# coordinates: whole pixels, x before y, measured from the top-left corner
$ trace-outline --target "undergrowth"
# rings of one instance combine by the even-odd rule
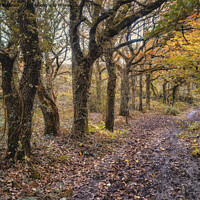
[[[164,111],[164,114],[170,115],[177,116],[180,112],[177,108],[170,106],[168,107],[166,107]]]
[[[161,112],[168,115],[173,115],[175,116],[181,114],[179,113],[189,109],[191,107],[193,107],[193,105],[191,105],[186,102],[179,102],[179,101],[175,103],[175,105],[173,107],[167,104],[164,104],[163,102],[155,100],[151,101],[151,110],[158,112]]]
[[[191,154],[194,156],[200,156],[200,122],[194,121],[196,122],[186,122],[186,125],[182,125],[182,123],[181,122],[177,122],[180,123],[179,128],[183,129],[183,131],[178,134],[177,133],[177,138],[178,137],[185,140],[191,144],[192,146],[192,150]]]
[[[106,138],[113,139],[119,137],[119,135],[123,134],[123,132],[119,130],[115,130],[112,132],[108,130],[105,129],[105,127],[104,122],[100,122],[99,124],[93,124],[90,120],[89,122],[89,130],[90,134],[93,134],[96,133],[94,134],[99,135]]]

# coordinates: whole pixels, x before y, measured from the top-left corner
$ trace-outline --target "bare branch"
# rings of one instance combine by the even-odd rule
[[[106,32],[104,37],[106,38],[110,38],[115,36],[116,35],[123,29],[129,26],[134,22],[143,17],[149,14],[153,11],[160,7],[163,3],[167,2],[167,0],[158,0],[153,3],[149,3],[144,9],[144,7],[138,10],[138,11],[131,15],[125,18],[118,24],[112,28],[108,28]]]
[[[182,35],[188,46],[190,44],[186,38],[184,32],[184,27],[182,25]]]
[[[116,47],[115,46],[115,51],[125,46],[138,42],[144,41],[144,39],[134,39],[120,44]]]

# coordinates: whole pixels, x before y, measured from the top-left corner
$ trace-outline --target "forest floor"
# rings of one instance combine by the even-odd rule
[[[126,144],[110,154],[105,156],[101,161],[97,162],[92,171],[85,177],[85,181],[74,187],[75,192],[72,199],[126,199],[131,199],[150,200],[154,199],[161,200],[200,200],[200,159],[197,154],[191,155],[194,146],[199,146],[199,133],[197,137],[190,137],[185,140],[177,137],[181,131],[186,131],[189,119],[191,123],[196,121],[200,121],[200,113],[198,109],[190,112],[185,116],[185,120],[178,117],[173,117],[162,115],[144,115],[137,119],[133,119],[129,120],[131,134],[130,138],[126,138]],[[197,135],[193,129],[190,133],[191,136]]]
[[[45,199],[60,200],[111,200],[120,199],[124,200],[128,199],[153,200],[200,200],[200,159],[198,149],[200,144],[199,131],[199,125],[196,121],[200,121],[200,110],[196,109],[180,116],[169,116],[156,113],[142,114],[136,117],[129,118],[127,126],[124,118],[119,116],[116,120],[116,130],[121,130],[103,137],[103,126],[94,124],[99,123],[100,114],[90,114],[91,122],[90,129],[94,131],[91,135],[89,140],[84,142],[75,142],[69,139],[64,131],[60,137],[45,136],[35,131],[32,141],[33,152],[35,160],[31,161],[28,160],[23,163],[16,163],[15,166],[10,168],[2,163],[0,171],[0,199],[6,200],[11,199],[41,200]],[[2,158],[6,145],[1,140],[0,154]],[[94,130],[99,130],[96,134]]]

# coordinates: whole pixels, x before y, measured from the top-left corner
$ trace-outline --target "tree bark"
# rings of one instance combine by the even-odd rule
[[[131,82],[132,96],[132,109],[133,111],[136,110],[136,77],[135,77],[133,72],[131,72]]]
[[[152,82],[150,84],[152,92],[153,92],[153,99],[155,100],[159,98],[158,92],[156,86],[154,86]]]
[[[166,90],[166,86],[168,82],[169,81],[164,80],[163,87],[163,103],[166,104],[167,102],[167,97]]]
[[[18,153],[22,151],[21,133],[20,128],[22,127],[22,123],[21,119],[22,115],[22,99],[20,99],[19,94],[14,85],[13,80],[13,74],[14,60],[16,59],[9,57],[8,52],[4,52],[6,53],[1,54],[0,60],[2,65],[2,84],[3,94],[5,101],[6,109],[7,113],[8,133],[7,150],[7,154],[6,158],[15,158],[15,156],[19,156],[15,153]],[[28,138],[26,133],[25,135],[22,139],[26,138],[28,140],[27,145],[28,146],[22,148],[26,149],[26,154],[30,154],[30,146],[29,137]],[[28,135],[29,135],[30,127],[28,127],[27,131]]]
[[[40,83],[38,89],[38,95],[40,102],[40,107],[42,111],[44,119],[45,124],[45,128],[44,133],[50,135],[59,136],[60,134],[60,125],[58,109],[56,105],[49,95],[45,89],[43,84],[41,80],[40,79]]]
[[[84,53],[81,49],[80,45],[79,28],[79,20],[80,22],[79,15],[79,8],[78,4],[74,1],[70,0],[70,41],[72,52],[72,73],[73,95],[74,117],[73,121],[72,134],[70,135],[74,138],[81,140],[87,136],[88,132],[88,107],[89,89],[91,84],[92,66],[95,60],[100,56],[102,52],[100,51],[101,47],[97,48],[96,43],[92,36],[90,40],[89,49],[89,55],[84,55]]]
[[[73,69],[73,95],[74,115],[74,119],[72,131],[73,137],[76,138],[83,139],[88,133],[88,106],[89,90],[91,82],[91,68],[89,64],[87,67],[87,61],[84,62],[84,61],[79,64],[77,66],[77,64],[72,67]]]
[[[52,75],[52,70],[53,66],[52,65],[52,61],[50,60],[49,53],[47,52],[44,53],[45,59],[45,73],[46,77],[44,81],[44,83],[47,89],[46,90],[46,91],[52,99],[53,95],[52,97],[51,87]]]
[[[186,102],[187,102],[191,104],[193,103],[193,99],[191,91],[192,89],[191,81],[188,81],[187,88],[187,97],[185,98]]]
[[[148,73],[146,75],[146,101],[147,109],[150,110],[150,100],[151,96],[150,87],[151,79],[151,75],[152,74]]]
[[[142,98],[143,94],[142,87],[143,86],[142,83],[143,74],[140,74],[139,79],[139,111],[143,111],[143,105]]]
[[[119,115],[124,116],[129,116],[129,72],[127,71],[128,67],[126,65],[125,69],[122,70],[121,87],[121,95],[120,110]]]
[[[11,158],[15,160],[20,159],[28,157],[31,153],[30,138],[31,140],[31,130],[32,114],[34,98],[36,93],[39,78],[40,74],[41,64],[41,52],[39,46],[39,40],[35,15],[34,3],[30,1],[25,2],[21,0],[18,0],[19,6],[18,11],[18,16],[16,21],[19,25],[20,41],[20,47],[21,47],[24,60],[24,68],[22,76],[20,82],[19,86],[19,90],[16,89],[13,80],[13,73],[14,59],[9,57],[8,52],[1,56],[7,59],[1,60],[2,66],[2,75],[3,73],[2,85],[5,102],[7,110],[8,124],[8,145],[7,154],[6,158]]]
[[[88,108],[87,104],[88,104],[89,91],[91,79],[90,75],[91,73],[91,67],[93,63],[89,63],[88,59],[84,58],[83,52],[81,51],[79,34],[78,33],[78,29],[77,25],[78,17],[77,13],[79,12],[78,10],[78,6],[75,1],[70,1],[70,40],[72,52],[72,75],[73,93],[73,97],[74,115],[72,131],[72,137],[81,140],[85,138],[85,137],[88,133]]]
[[[172,94],[172,106],[174,106],[176,98],[176,96],[178,89],[179,85],[175,85],[174,87],[173,85]]]
[[[97,60],[96,63],[96,69],[95,73],[96,83],[96,96],[97,108],[97,112],[102,112],[102,72],[100,68],[99,60]]]
[[[112,56],[113,52],[111,51],[112,50],[108,51],[107,55],[105,55],[106,59],[106,66],[108,71],[109,79],[108,77],[107,94],[107,98],[106,113],[105,128],[109,130],[109,131],[113,131],[114,130],[114,126],[115,102],[115,97],[116,79],[116,70],[115,65],[114,65]]]
[[[88,111],[87,107],[89,92],[91,81],[91,69],[93,64],[96,59],[100,57],[103,53],[103,47],[105,47],[108,41],[109,41],[117,35],[124,29],[129,26],[130,26],[139,19],[149,14],[153,11],[160,7],[166,0],[158,0],[155,2],[146,4],[145,6],[140,6],[137,12],[132,14],[129,16],[125,15],[121,20],[115,22],[115,18],[117,14],[119,9],[124,5],[131,2],[117,1],[116,2],[112,9],[101,9],[97,8],[102,12],[94,12],[91,18],[91,26],[88,26],[88,44],[88,52],[84,51],[81,47],[81,41],[79,32],[81,24],[85,22],[87,18],[84,14],[88,7],[87,1],[84,0],[79,2],[80,1],[69,0],[70,14],[70,25],[69,29],[70,35],[70,41],[72,52],[72,61],[73,83],[73,92],[74,114],[74,118],[72,132],[73,137],[82,139],[88,131],[88,122],[87,116]],[[101,22],[105,22],[105,26],[101,30],[100,26]],[[113,84],[116,80],[116,77],[112,77]],[[98,33],[103,32],[103,35]]]

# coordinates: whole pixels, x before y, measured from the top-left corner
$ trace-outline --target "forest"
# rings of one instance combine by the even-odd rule
[[[1,69],[0,78],[1,85],[0,92],[0,199],[5,200],[127,200],[200,200],[200,194],[200,32],[200,5],[199,0],[11,0],[0,0],[0,65]]]

